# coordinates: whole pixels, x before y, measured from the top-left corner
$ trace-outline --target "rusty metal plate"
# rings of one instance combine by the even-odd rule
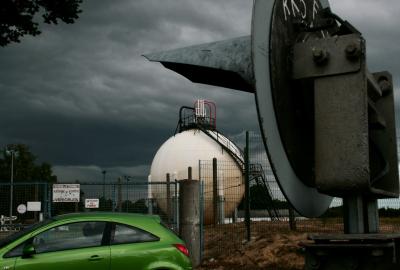
[[[360,58],[353,57],[350,62],[347,50],[353,49],[356,53],[365,54],[361,51],[365,48],[363,39],[357,34],[350,34],[352,35],[337,36],[324,39],[312,40],[302,43],[297,43],[294,47],[293,53],[295,61],[293,63],[293,79],[302,79],[323,76],[343,74],[351,72],[356,72],[360,70],[361,66]],[[318,62],[317,53],[320,53],[320,59]],[[323,58],[323,54],[326,54],[325,59]]]

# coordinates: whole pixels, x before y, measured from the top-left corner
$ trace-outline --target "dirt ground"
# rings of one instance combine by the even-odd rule
[[[304,267],[304,249],[301,243],[308,243],[307,236],[310,233],[341,233],[343,230],[340,220],[324,220],[323,219],[302,221],[297,223],[297,231],[295,232],[289,230],[287,222],[260,222],[252,223],[252,236],[249,242],[246,241],[246,231],[243,224],[236,224],[224,225],[215,227],[211,226],[205,228],[205,238],[203,260],[203,264],[195,270],[259,270],[263,269],[280,270],[302,270]],[[400,227],[400,223],[391,219],[391,222],[382,220],[381,224],[382,232],[399,232]]]
[[[196,270],[210,270],[241,269],[245,270],[266,269],[282,270],[297,269],[301,270],[304,264],[304,259],[302,253],[302,249],[299,243],[307,240],[307,233],[290,232],[286,224],[278,224],[268,225],[268,229],[260,224],[254,225],[251,240],[247,243],[245,228],[241,225],[236,224],[234,225],[226,225],[215,228],[209,227],[205,229],[205,250],[203,264]]]

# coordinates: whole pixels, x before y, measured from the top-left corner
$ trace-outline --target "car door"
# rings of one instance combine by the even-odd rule
[[[159,242],[159,238],[150,233],[134,227],[122,224],[114,224],[113,225],[110,242],[111,254],[111,265],[110,270],[129,269],[147,270],[149,265],[157,261],[157,257],[163,255],[160,253]]]
[[[69,223],[54,227],[35,236],[29,240],[26,244],[32,244],[37,254],[25,258],[22,256],[16,257],[15,270],[89,270],[93,269],[98,270],[109,270],[110,262],[110,249],[108,245],[104,245],[104,233],[106,229],[106,222],[97,222],[90,221],[86,222],[79,222]]]

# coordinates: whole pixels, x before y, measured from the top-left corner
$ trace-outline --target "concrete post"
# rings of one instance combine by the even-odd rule
[[[186,244],[187,247],[190,253],[190,257],[192,261],[193,267],[195,267],[199,265],[201,261],[201,249],[200,226],[200,200],[199,196],[200,186],[200,182],[195,180],[183,180],[178,182],[180,186],[179,193],[179,203],[180,207],[179,220],[179,228],[180,236]]]

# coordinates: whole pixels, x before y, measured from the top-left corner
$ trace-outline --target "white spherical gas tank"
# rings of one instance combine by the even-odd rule
[[[166,174],[169,173],[171,181],[178,180],[188,179],[188,167],[192,167],[192,180],[199,180],[199,161],[205,161],[207,165],[202,167],[201,174],[201,178],[204,182],[204,220],[206,224],[212,223],[213,219],[213,198],[212,159],[216,157],[218,165],[218,194],[224,198],[224,210],[225,216],[230,216],[242,199],[244,192],[244,179],[242,170],[231,155],[217,142],[202,131],[198,129],[191,129],[177,134],[166,141],[160,148],[156,154],[152,162],[150,176],[151,182],[162,182],[166,181]],[[150,196],[156,199],[161,209],[166,213],[166,192],[165,188],[160,189],[158,185],[156,191],[155,188],[150,191]],[[210,132],[211,136],[218,137],[218,141],[226,146],[241,157],[240,150],[228,139],[219,133],[215,132]]]

